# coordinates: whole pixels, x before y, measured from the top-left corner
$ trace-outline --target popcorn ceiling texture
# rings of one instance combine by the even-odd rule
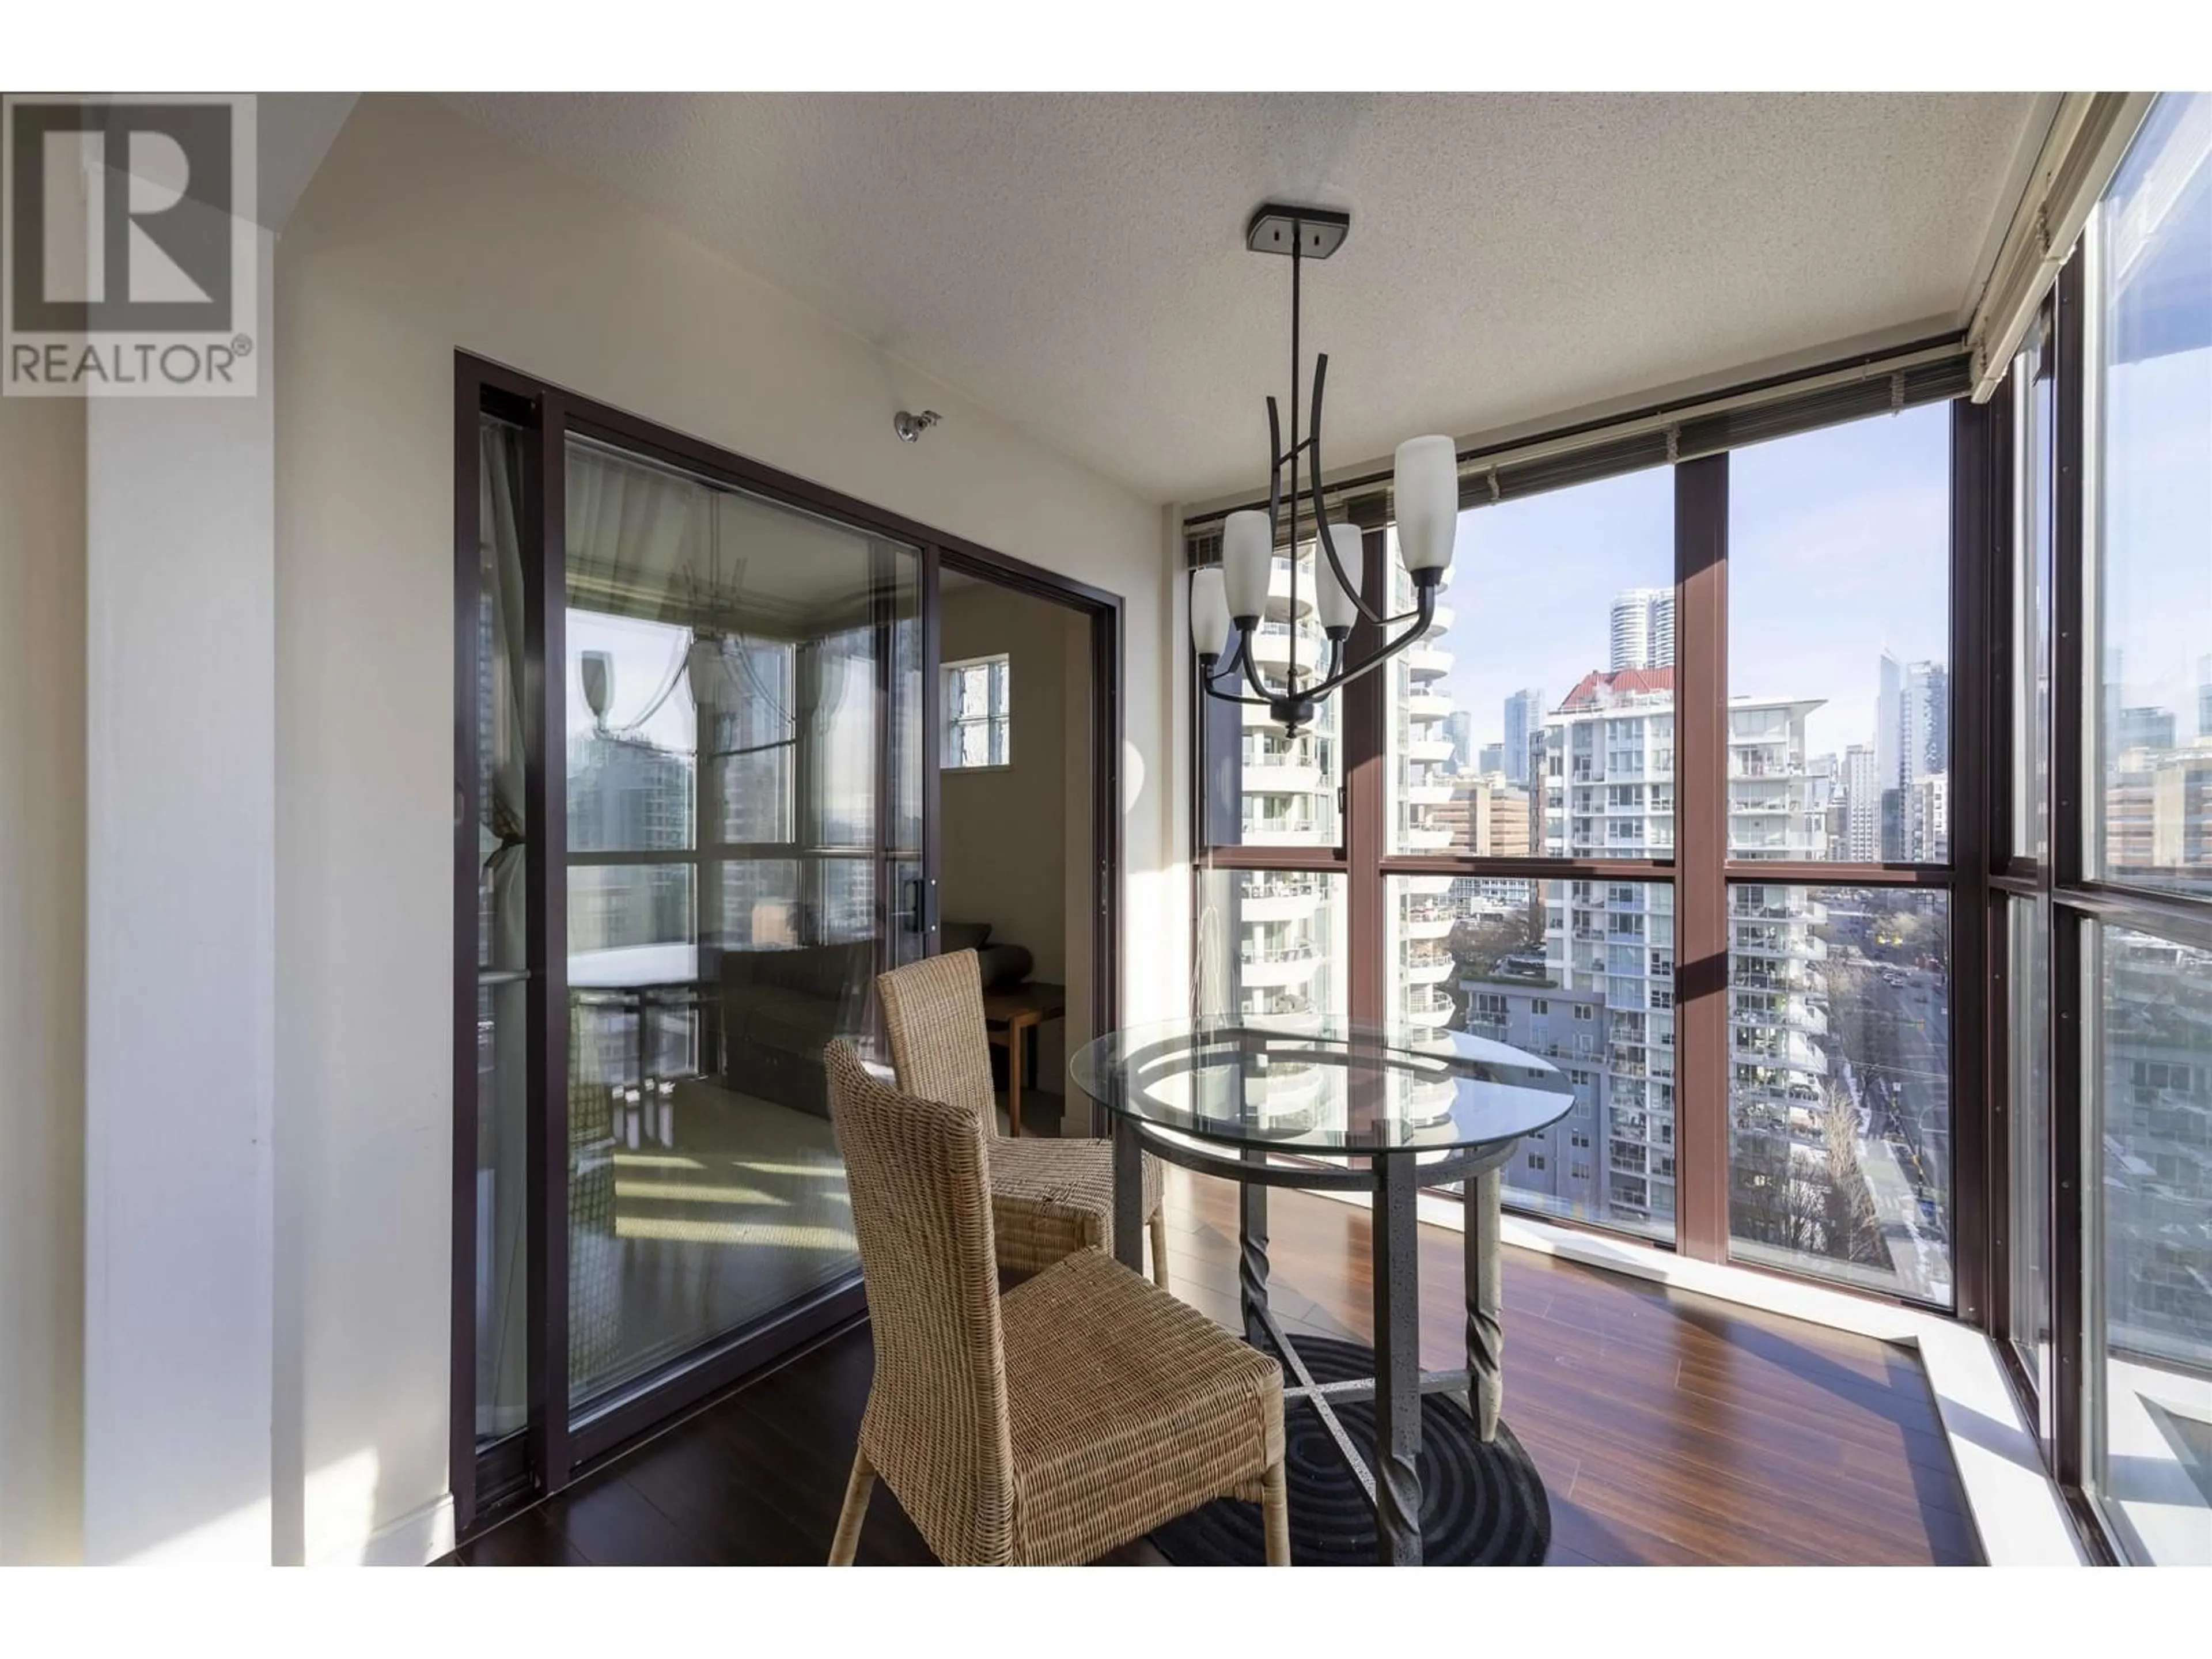
[[[1269,197],[1352,210],[1351,239],[1306,284],[1307,348],[1331,353],[1325,461],[1365,461],[1424,429],[1464,435],[1906,325],[1960,321],[2039,103],[2023,94],[1034,94],[455,95],[453,107],[560,167],[596,179],[1051,445],[1152,499],[1195,501],[1251,483],[1265,459],[1264,394],[1286,384],[1288,270],[1243,250],[1244,220]]]

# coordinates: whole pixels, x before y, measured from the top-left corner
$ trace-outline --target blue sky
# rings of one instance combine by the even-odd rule
[[[2212,349],[2197,349],[2154,357],[2112,369],[2103,390],[2108,464],[2103,484],[2102,551],[2105,648],[2108,665],[2117,659],[2124,706],[2164,708],[2175,714],[2177,741],[2186,744],[2194,732],[2200,660],[2212,653]]]

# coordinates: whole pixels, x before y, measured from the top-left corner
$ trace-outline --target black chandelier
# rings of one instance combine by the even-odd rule
[[[1392,498],[1400,557],[1414,588],[1415,609],[1392,617],[1366,601],[1357,571],[1364,571],[1359,530],[1351,523],[1327,521],[1322,489],[1321,424],[1328,356],[1316,357],[1308,433],[1298,436],[1302,266],[1306,258],[1327,259],[1349,234],[1348,213],[1267,203],[1257,210],[1246,228],[1248,250],[1290,257],[1291,264],[1291,444],[1285,448],[1277,400],[1266,398],[1271,461],[1267,508],[1231,511],[1223,521],[1222,564],[1193,571],[1190,591],[1191,631],[1206,693],[1222,701],[1267,707],[1290,736],[1311,721],[1322,697],[1407,648],[1426,631],[1434,617],[1437,588],[1453,557],[1459,503],[1456,448],[1448,436],[1425,436],[1400,444],[1395,453]],[[1255,659],[1255,642],[1266,606],[1285,494],[1284,468],[1289,467],[1289,647],[1282,685],[1267,684]],[[1297,652],[1298,562],[1302,454],[1316,545],[1314,605],[1329,646],[1327,666],[1316,678],[1302,676]],[[1381,628],[1413,624],[1376,653],[1346,666],[1343,654],[1356,618],[1364,616]],[[1240,672],[1255,696],[1223,689]]]

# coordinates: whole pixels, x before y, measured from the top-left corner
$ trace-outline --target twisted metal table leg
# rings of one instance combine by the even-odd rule
[[[1480,1439],[1487,1443],[1495,1438],[1502,1401],[1502,1253],[1500,1243],[1502,1171],[1493,1170],[1467,1181],[1464,1194],[1463,1240],[1469,1411]]]
[[[1422,1560],[1420,1451],[1422,1405],[1419,1344],[1417,1174],[1412,1156],[1376,1157],[1376,1179],[1372,1241],[1376,1424],[1376,1497],[1379,1561],[1385,1565],[1419,1565]]]

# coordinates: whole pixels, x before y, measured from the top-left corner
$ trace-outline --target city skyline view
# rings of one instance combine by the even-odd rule
[[[1729,668],[1732,696],[1819,700],[1808,721],[1808,752],[1841,756],[1850,744],[1875,744],[1879,656],[1948,664],[1948,448],[1947,407],[1931,404],[1734,451],[1731,460]],[[1585,674],[1608,668],[1612,604],[1621,592],[1673,584],[1673,471],[1663,466],[1462,512],[1453,581],[1446,594],[1461,629],[1483,628],[1481,651],[1459,653],[1446,683],[1455,707],[1470,714],[1470,756],[1504,738],[1504,702],[1520,690],[1540,689],[1549,714]]]

